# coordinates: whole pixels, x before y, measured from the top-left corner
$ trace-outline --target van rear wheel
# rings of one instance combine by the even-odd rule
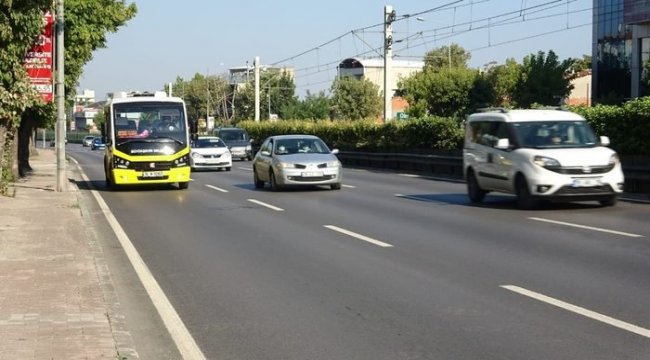
[[[481,203],[488,191],[481,189],[479,184],[473,171],[470,170],[467,176],[467,181],[468,197],[472,203]]]

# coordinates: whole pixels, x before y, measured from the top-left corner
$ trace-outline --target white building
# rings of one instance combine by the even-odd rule
[[[338,77],[352,76],[358,79],[364,78],[368,80],[379,87],[380,94],[383,94],[384,86],[384,60],[381,58],[371,58],[367,59],[357,58],[347,58],[340,63],[338,67]],[[391,87],[391,97],[397,88],[397,83],[403,78],[408,77],[417,72],[422,70],[424,66],[424,61],[398,60],[392,60],[392,71],[390,89]]]

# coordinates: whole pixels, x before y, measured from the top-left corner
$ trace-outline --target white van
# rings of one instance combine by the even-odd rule
[[[535,208],[539,200],[568,201],[597,200],[603,206],[614,206],[623,190],[624,178],[619,159],[615,151],[608,148],[609,140],[606,136],[597,137],[584,118],[575,113],[561,110],[515,110],[495,109],[471,115],[467,118],[463,154],[463,167],[470,200],[475,203],[480,203],[488,192],[495,191],[515,194],[518,207],[525,209]]]

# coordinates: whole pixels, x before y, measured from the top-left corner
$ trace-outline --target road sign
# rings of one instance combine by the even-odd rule
[[[53,101],[53,50],[54,48],[53,43],[54,17],[51,11],[47,11],[43,16],[43,22],[44,26],[43,30],[36,40],[34,45],[26,54],[24,61],[31,83],[38,92],[42,94],[43,98],[47,103]]]

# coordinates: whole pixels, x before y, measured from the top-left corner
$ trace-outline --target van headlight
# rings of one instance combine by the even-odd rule
[[[616,154],[611,155],[609,161],[608,160],[608,165],[615,166],[620,162],[619,156],[615,153]]]
[[[533,163],[541,167],[547,168],[549,167],[553,168],[554,167],[560,167],[561,165],[558,160],[549,157],[541,156],[538,155],[533,157]]]

